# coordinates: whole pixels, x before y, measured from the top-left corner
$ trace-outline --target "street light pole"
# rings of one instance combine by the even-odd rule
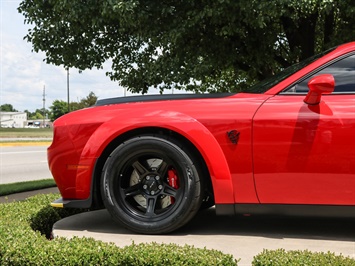
[[[45,116],[46,118],[45,111],[45,98],[46,94],[45,93],[45,86],[44,84],[43,91],[43,127],[45,127]]]
[[[68,110],[68,114],[70,111],[70,107],[69,102],[70,104],[69,93],[69,67],[67,67],[67,100]]]

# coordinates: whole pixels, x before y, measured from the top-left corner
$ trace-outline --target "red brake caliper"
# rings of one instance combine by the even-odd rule
[[[176,170],[172,168],[173,169],[168,170],[168,180],[169,186],[174,187],[172,188],[178,189],[179,187],[179,182],[177,174],[177,172]],[[172,205],[175,201],[175,198],[171,196],[170,198],[171,202]]]

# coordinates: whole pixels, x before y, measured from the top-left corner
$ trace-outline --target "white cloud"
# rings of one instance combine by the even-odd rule
[[[1,38],[0,43],[0,62],[1,66],[0,85],[0,104],[8,103],[13,105],[13,107],[21,111],[26,110],[34,111],[43,107],[43,88],[46,87],[46,107],[48,108],[55,99],[67,100],[67,72],[63,67],[59,66],[49,65],[43,62],[44,54],[31,52],[32,49],[31,44],[22,39],[26,35],[29,25],[25,25],[23,16],[16,11],[20,1],[1,0],[0,23]],[[85,71],[81,73],[74,69],[70,69],[69,82],[70,100],[73,101],[79,100],[87,96],[91,91],[101,98],[114,97],[123,96],[123,89],[109,79],[104,73],[110,68],[108,63],[105,70],[95,70]]]
[[[45,85],[46,93],[46,109],[50,106],[55,99],[67,101],[67,72],[63,67],[59,66],[49,65],[43,62],[44,54],[31,52],[32,49],[31,44],[22,39],[27,33],[30,26],[24,23],[24,17],[18,13],[17,8],[20,3],[20,0],[1,0],[0,15],[0,104],[8,103],[13,105],[14,108],[20,111],[28,110],[33,111],[43,108],[43,88]],[[111,63],[107,62],[102,70],[88,70],[80,73],[75,69],[70,69],[69,81],[70,101],[76,101],[85,97],[92,91],[100,98],[118,97],[124,95],[124,89],[107,77],[105,73],[110,70]],[[159,91],[151,88],[148,93],[159,93]],[[132,95],[128,91],[126,95]]]

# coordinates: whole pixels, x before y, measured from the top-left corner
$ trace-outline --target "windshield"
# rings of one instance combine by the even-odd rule
[[[296,72],[300,70],[311,63],[315,61],[324,55],[335,49],[337,47],[335,47],[319,54],[313,56],[293,65],[274,75],[260,82],[245,90],[244,92],[255,93],[263,93],[265,92],[283,80],[287,78]]]

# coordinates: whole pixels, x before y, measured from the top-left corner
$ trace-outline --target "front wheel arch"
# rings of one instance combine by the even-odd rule
[[[178,133],[168,129],[157,127],[144,127],[129,131],[119,136],[112,141],[104,150],[98,159],[95,166],[95,170],[93,176],[93,209],[104,208],[100,187],[101,185],[102,171],[106,161],[112,152],[122,143],[132,138],[139,136],[153,136],[165,138],[168,140],[171,139],[177,141],[193,154],[201,168],[203,181],[204,185],[204,197],[202,205],[203,209],[214,205],[214,194],[211,177],[206,164],[201,154],[195,146],[187,139],[183,136]]]

